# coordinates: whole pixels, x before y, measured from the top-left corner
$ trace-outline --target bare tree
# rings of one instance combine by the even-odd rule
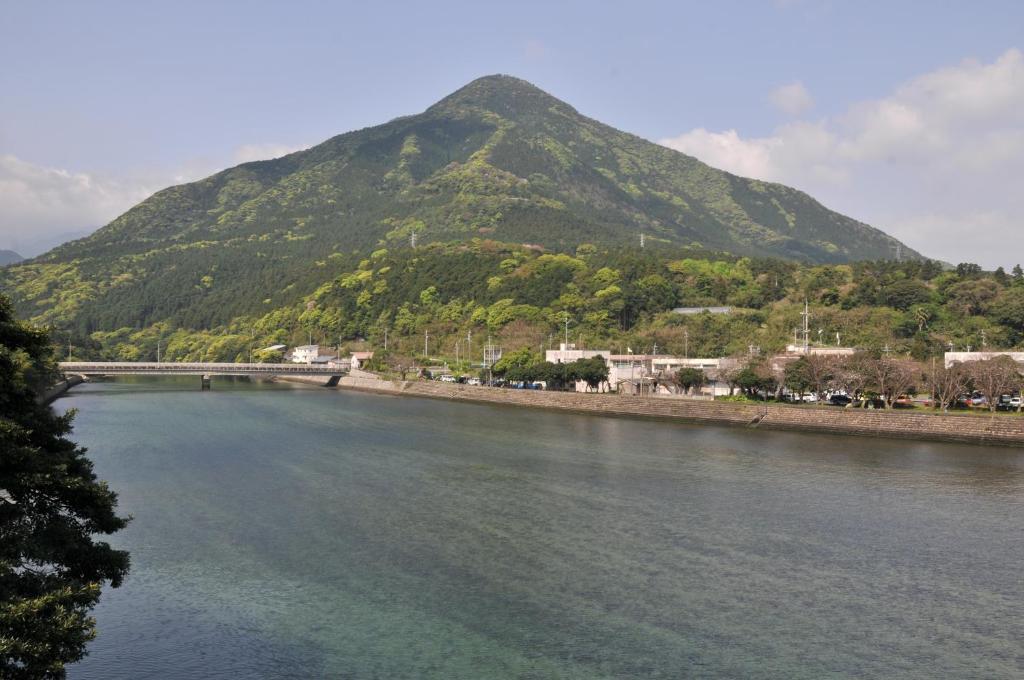
[[[729,385],[729,396],[732,396],[737,386],[736,380],[744,366],[744,362],[736,357],[728,357],[722,359],[719,363],[719,367],[713,372],[713,376],[718,380],[724,382]]]
[[[947,368],[941,363],[932,368],[927,375],[927,380],[932,396],[943,412],[947,412],[949,406],[968,390],[970,382],[970,377],[964,369],[962,364],[956,363]]]
[[[841,390],[847,394],[852,400],[848,406],[852,406],[865,390],[868,382],[868,371],[866,365],[872,358],[862,352],[847,357],[840,362],[838,366],[833,369],[833,376],[829,383],[833,388]]]
[[[896,400],[902,395],[913,390],[921,374],[918,365],[912,360],[883,357],[865,362],[869,385],[882,398],[886,409],[891,409]]]
[[[834,357],[812,353],[806,356],[806,375],[819,401],[824,399],[824,393],[833,377],[836,369],[836,362]]]
[[[986,360],[969,361],[962,364],[963,368],[970,377],[974,387],[986,397],[989,410],[994,412],[1001,396],[1009,393],[1020,384],[1020,371],[1015,361],[1010,356],[1002,355]]]

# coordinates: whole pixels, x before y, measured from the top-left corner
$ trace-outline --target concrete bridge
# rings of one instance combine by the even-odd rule
[[[209,389],[211,377],[215,375],[261,377],[287,376],[324,377],[328,379],[325,384],[332,386],[349,370],[343,367],[329,367],[324,365],[289,363],[278,364],[264,363],[166,362],[59,362],[59,368],[67,375],[78,375],[86,378],[92,376],[143,375],[165,376],[172,375],[191,375],[200,376],[202,389]]]

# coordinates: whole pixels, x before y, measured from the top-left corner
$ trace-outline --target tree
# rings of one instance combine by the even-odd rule
[[[812,353],[801,357],[795,361],[788,364],[784,370],[784,383],[787,388],[801,395],[808,391],[812,392],[819,400],[823,399],[825,391],[834,374],[834,359],[824,355]]]
[[[868,364],[873,360],[870,356],[861,352],[845,358],[836,369],[830,382],[832,386],[845,392],[852,400],[848,406],[852,406],[865,390],[868,383]]]
[[[870,360],[864,363],[867,372],[868,386],[874,390],[883,401],[886,409],[891,409],[898,398],[905,393],[912,391],[921,374],[915,362],[908,360],[883,357]]]
[[[986,396],[988,409],[994,413],[1001,395],[1011,393],[1020,384],[1020,373],[1018,365],[1010,356],[1000,355],[987,360],[968,361],[962,364],[963,368],[969,376],[974,388]]]
[[[528,347],[524,347],[517,350],[504,354],[492,367],[492,371],[495,376],[505,376],[511,369],[524,369],[534,365],[541,361],[540,355]]]
[[[703,370],[690,367],[685,367],[680,369],[673,374],[673,382],[681,388],[686,394],[690,394],[693,389],[698,388],[706,384],[707,378]]]
[[[969,278],[981,275],[982,269],[980,265],[973,263],[961,263],[956,266],[956,272],[959,277],[964,278]]]
[[[98,600],[103,581],[117,588],[128,571],[129,555],[93,538],[98,534],[111,534],[126,526],[127,520],[116,515],[116,495],[97,479],[85,450],[68,439],[74,412],[58,415],[38,401],[39,391],[57,377],[47,333],[16,322],[9,301],[0,295],[0,678],[64,677],[64,665],[83,658],[86,643],[95,636],[94,622],[87,614]]]
[[[589,390],[598,390],[603,383],[607,382],[609,371],[605,359],[599,355],[591,358],[577,360],[568,365],[567,370],[567,379],[572,380],[581,380],[586,383]]]
[[[928,384],[936,406],[944,412],[948,411],[949,405],[955,403],[958,398],[968,390],[970,382],[969,377],[961,364],[954,364],[947,368],[942,362],[932,367],[928,374]]]
[[[885,304],[896,309],[905,311],[918,304],[927,303],[931,297],[931,291],[925,284],[914,279],[903,279],[895,282],[885,287],[882,292],[882,297]]]
[[[802,398],[803,394],[812,388],[812,384],[808,374],[807,363],[807,357],[800,357],[800,358],[787,364],[784,370],[784,383],[785,387]]]

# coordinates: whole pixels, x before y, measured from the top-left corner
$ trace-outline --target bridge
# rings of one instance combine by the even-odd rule
[[[226,363],[204,362],[60,362],[59,367],[63,373],[86,377],[97,376],[144,375],[164,376],[175,375],[192,375],[201,377],[202,389],[209,389],[212,375],[260,377],[289,376],[302,376],[311,377],[322,376],[328,378],[327,385],[336,385],[339,379],[348,372],[348,368],[311,364],[287,363]]]

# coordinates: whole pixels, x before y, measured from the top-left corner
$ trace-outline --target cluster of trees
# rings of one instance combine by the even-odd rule
[[[852,404],[866,405],[876,399],[889,409],[904,395],[929,394],[934,406],[944,411],[972,394],[982,394],[986,408],[995,411],[1002,396],[1024,391],[1024,373],[1016,362],[1006,355],[990,359],[955,363],[947,368],[942,361],[919,362],[907,357],[875,356],[865,351],[840,358],[816,354],[804,356],[783,365],[759,358],[736,364],[723,371],[723,378],[746,395],[753,397],[771,395],[778,399],[785,389],[796,395],[813,394],[822,401],[829,392],[841,392],[853,399]]]
[[[74,265],[38,264],[39,271],[20,270],[15,284],[22,306],[61,329],[61,344],[70,340],[75,357],[94,359],[154,359],[159,344],[171,360],[244,360],[252,348],[317,342],[331,346],[366,343],[381,348],[385,333],[396,352],[422,356],[423,336],[430,335],[429,355],[454,358],[455,344],[471,332],[477,344],[463,343],[460,354],[478,359],[486,334],[507,349],[541,346],[568,330],[574,340],[595,348],[658,347],[670,353],[694,356],[729,356],[755,345],[769,352],[781,350],[792,338],[806,299],[811,306],[812,340],[825,344],[840,343],[879,352],[884,346],[923,361],[950,348],[1011,348],[1024,345],[1024,270],[986,272],[969,262],[950,269],[929,261],[888,261],[822,265],[724,255],[684,248],[612,249],[583,244],[570,253],[551,253],[536,247],[473,239],[456,243],[329,254],[316,267],[292,272],[290,265],[257,258],[250,264],[266,274],[260,281],[261,301],[240,303],[244,296],[232,286],[243,278],[225,264],[206,273],[216,282],[208,289],[200,276],[194,286],[116,286],[108,294],[102,310],[90,307],[88,290],[70,285],[81,277]],[[731,306],[731,314],[675,315],[674,306]],[[176,295],[189,296],[188,314],[171,312]],[[126,271],[118,275],[128,280],[147,273]],[[207,251],[196,247],[189,254],[203,260]],[[138,301],[108,297],[143,294]]]
[[[496,377],[512,382],[544,382],[548,390],[572,390],[577,382],[585,382],[589,390],[598,390],[608,379],[609,372],[605,359],[600,356],[581,359],[566,363],[555,363],[542,360],[540,355],[527,348],[522,348],[505,355],[491,367],[491,373]]]
[[[84,656],[86,643],[94,637],[94,622],[87,614],[99,599],[102,582],[118,586],[128,571],[128,554],[114,549],[96,536],[114,533],[125,526],[128,521],[116,514],[116,495],[97,479],[84,449],[68,439],[74,413],[59,415],[37,401],[41,390],[57,380],[50,340],[45,332],[16,321],[9,301],[0,294],[0,678],[63,677],[63,666]]]

